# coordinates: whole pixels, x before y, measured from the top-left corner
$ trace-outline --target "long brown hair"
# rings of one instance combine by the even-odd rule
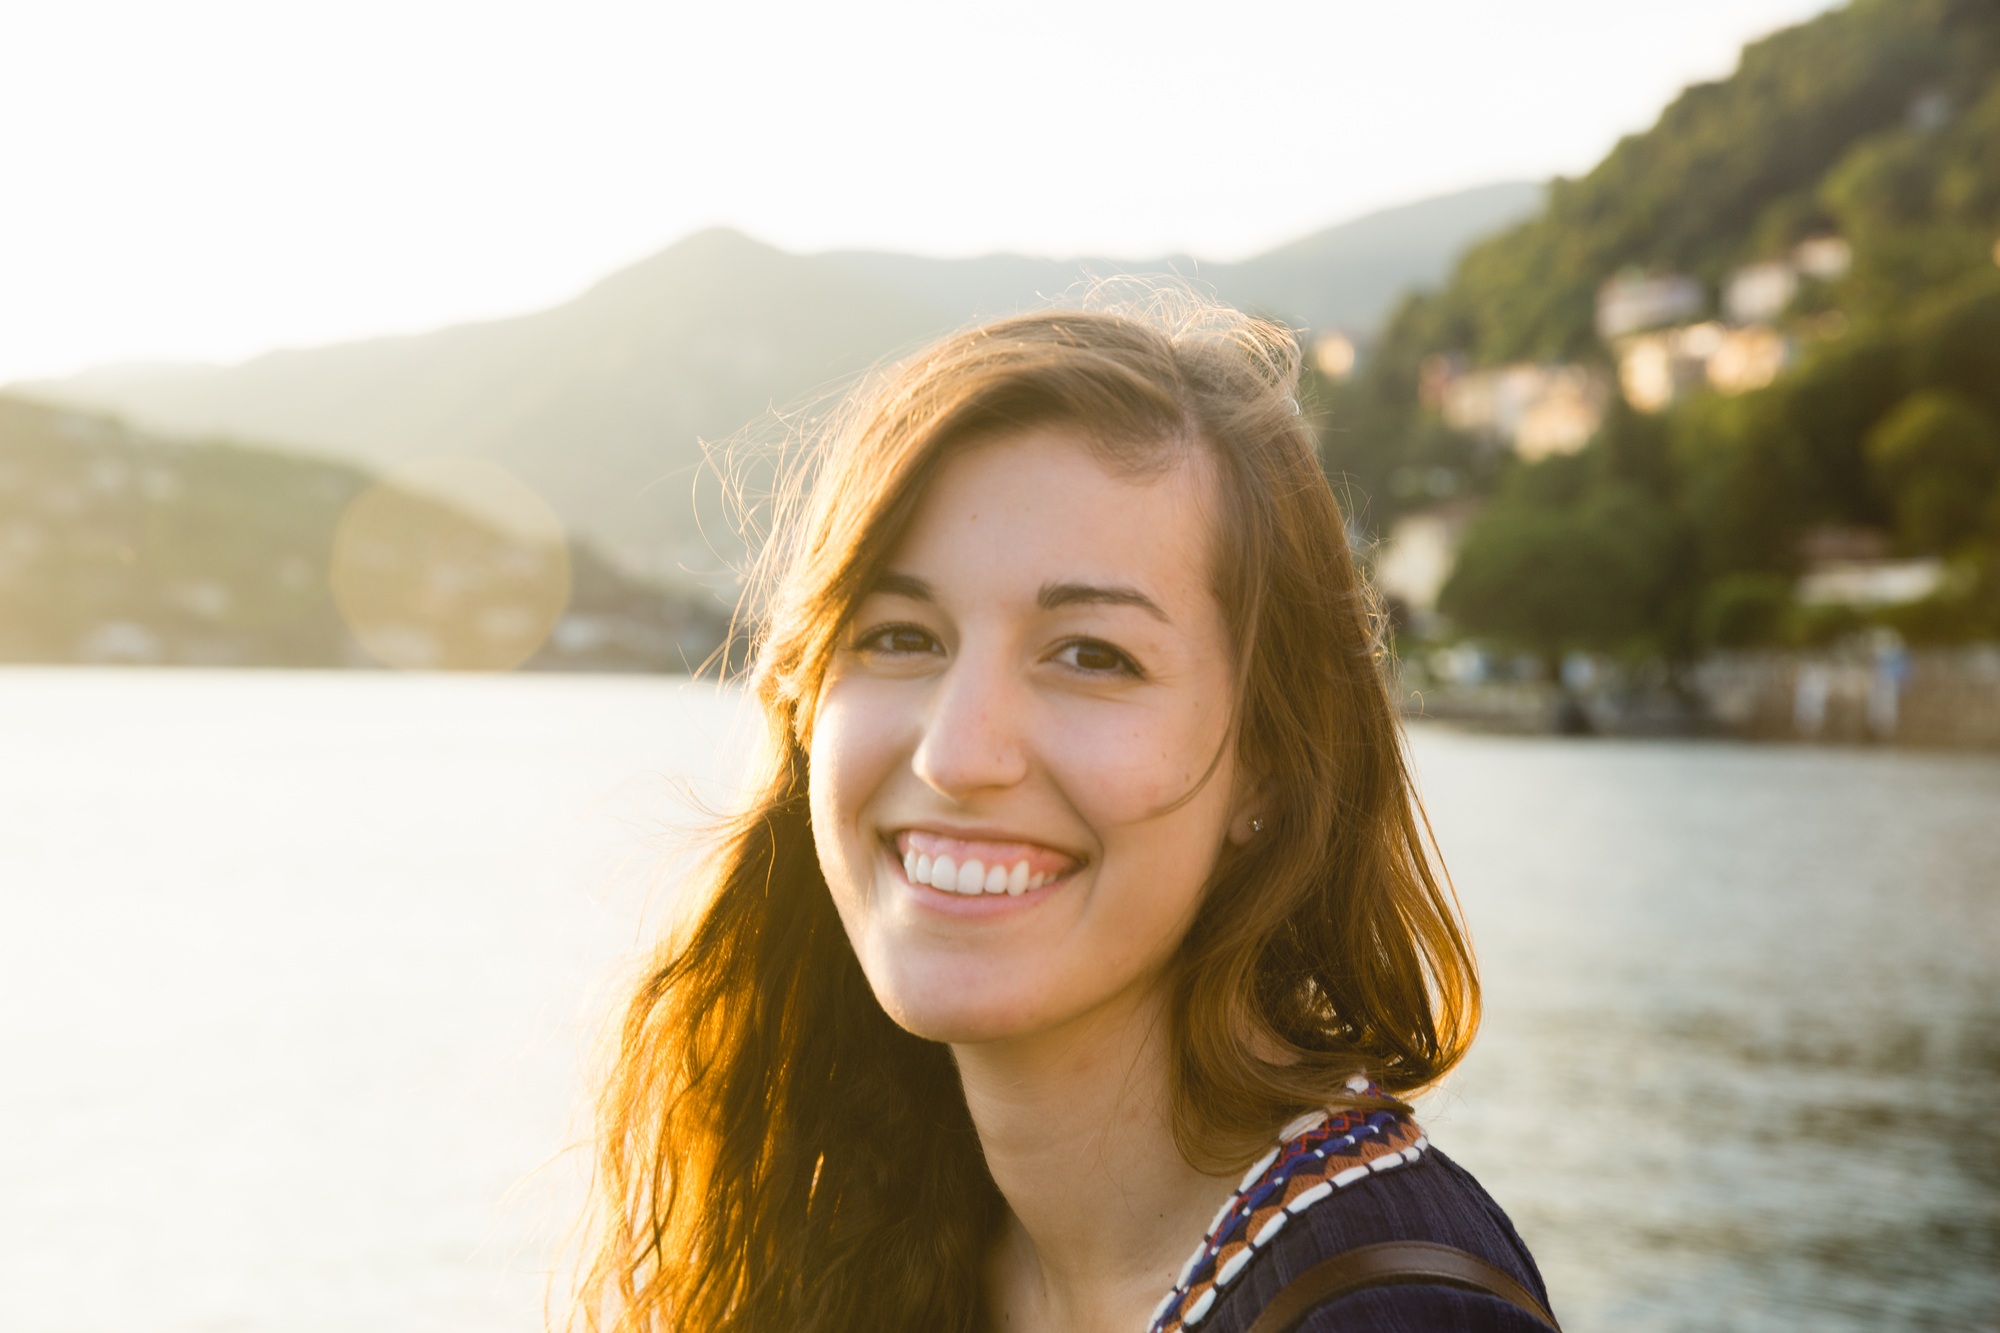
[[[867,383],[824,436],[767,553],[751,683],[768,725],[763,767],[745,807],[721,824],[688,921],[660,946],[626,1008],[599,1106],[599,1222],[577,1309],[589,1329],[694,1333],[968,1333],[978,1324],[984,1255],[1004,1206],[986,1168],[948,1049],[900,1030],[876,1003],[833,908],[808,824],[808,746],[823,672],[857,598],[895,547],[939,462],[968,439],[1032,425],[1074,426],[1110,458],[1137,466],[1163,449],[1203,447],[1216,459],[1222,502],[1213,578],[1238,649],[1236,740],[1245,769],[1262,785],[1264,833],[1218,865],[1172,970],[1174,1127],[1183,1154],[1207,1169],[1241,1166],[1300,1109],[1351,1102],[1343,1081],[1361,1071],[1398,1096],[1436,1080],[1462,1057],[1478,1020],[1478,981],[1451,897],[1432,858],[1380,667],[1373,609],[1296,399],[1299,349],[1288,331],[1174,292],[1135,308],[1049,311],[990,323],[947,338]]]

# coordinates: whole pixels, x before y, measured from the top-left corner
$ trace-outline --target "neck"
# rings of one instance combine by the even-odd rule
[[[1011,1212],[987,1274],[996,1327],[1064,1333],[1138,1333],[1232,1186],[1234,1178],[1205,1175],[1184,1161],[1172,1137],[1165,1004],[1151,992],[1121,999],[1058,1030],[1016,1040],[954,1047],[968,1103],[991,1173]]]

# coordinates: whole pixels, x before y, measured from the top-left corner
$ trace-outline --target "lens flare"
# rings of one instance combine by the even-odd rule
[[[567,539],[561,521],[531,488],[496,463],[474,458],[437,458],[398,468],[359,494],[346,508],[336,529],[330,571],[333,596],[348,627],[363,649],[386,666],[404,670],[506,671],[531,658],[546,641],[569,602],[571,575]]]

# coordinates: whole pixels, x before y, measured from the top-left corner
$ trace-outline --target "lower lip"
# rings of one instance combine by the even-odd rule
[[[1053,892],[1067,885],[1074,876],[1074,870],[1018,895],[1002,893],[960,894],[913,882],[908,878],[901,860],[892,847],[884,846],[883,854],[895,879],[909,889],[918,905],[924,909],[955,916],[978,917],[1028,910],[1040,904]]]

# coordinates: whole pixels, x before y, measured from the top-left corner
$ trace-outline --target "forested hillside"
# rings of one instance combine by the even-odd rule
[[[1859,624],[1858,613],[1793,606],[1791,588],[1817,543],[1945,561],[1949,574],[1922,603],[1869,614],[1920,640],[2000,634],[2000,127],[2000,7],[1987,0],[1861,0],[1748,47],[1729,80],[1687,89],[1647,132],[1626,139],[1587,177],[1555,183],[1542,215],[1469,251],[1444,289],[1405,302],[1360,377],[1317,387],[1329,468],[1349,484],[1360,514],[1379,531],[1401,514],[1448,496],[1492,497],[1465,541],[1441,606],[1459,628],[1547,653],[1585,647],[1683,660],[1708,646],[1821,639]],[[1452,427],[1425,397],[1426,376],[1557,362],[1616,386],[1588,443],[1532,460]],[[1784,354],[1783,369],[1761,387],[1663,379],[1655,402],[1636,392],[1635,348],[1665,357],[1695,333],[1714,342],[1739,335],[1732,318]],[[1651,335],[1606,324],[1607,283],[1670,278],[1685,327]],[[1731,314],[1744,274],[1792,283],[1756,318]],[[1839,264],[1803,277],[1786,263],[1803,246],[1838,246]]]
[[[615,573],[584,544],[557,540],[557,551],[530,551],[479,516],[422,494],[382,486],[356,466],[223,442],[184,442],[152,437],[104,417],[0,397],[0,662],[105,662],[296,666],[493,665],[492,651],[536,667],[677,669],[698,662],[720,643],[726,627],[710,598],[696,590],[651,588]],[[351,552],[346,602],[336,594],[336,548],[345,532]],[[525,624],[518,610],[524,591],[540,596],[540,619]],[[372,528],[347,521],[357,512],[373,513]]]

